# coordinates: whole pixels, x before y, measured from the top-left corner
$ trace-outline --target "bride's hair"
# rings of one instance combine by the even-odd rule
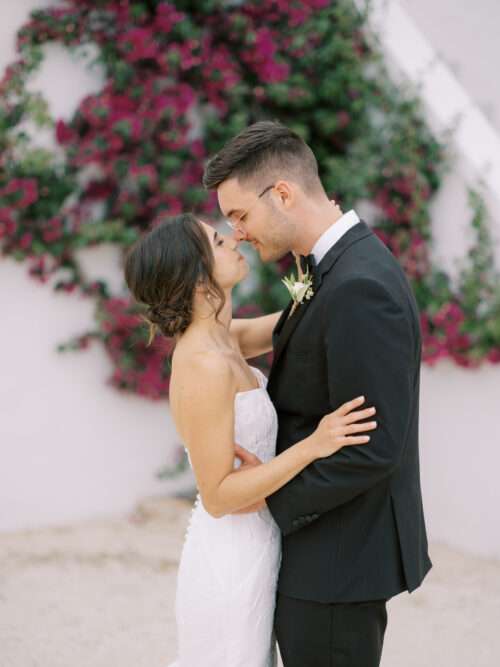
[[[183,333],[192,321],[194,292],[196,287],[201,284],[205,287],[209,301],[213,296],[219,304],[215,311],[216,317],[223,308],[225,299],[223,291],[214,278],[214,256],[208,237],[198,220],[190,212],[165,219],[135,242],[125,255],[125,281],[135,300],[146,307],[145,320],[149,326],[148,347],[158,330],[167,337],[177,337]]]

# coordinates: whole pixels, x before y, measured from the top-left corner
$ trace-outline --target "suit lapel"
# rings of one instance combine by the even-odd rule
[[[292,305],[290,303],[283,315],[286,313],[286,319],[282,325],[278,334],[274,350],[273,363],[273,369],[292,333],[306,312],[308,306],[314,297],[315,296],[299,305],[297,307],[293,314],[288,319],[288,314]]]
[[[292,302],[290,302],[278,321],[273,331],[273,361],[270,373],[270,377],[275,369],[280,358],[292,334],[304,315],[310,303],[314,300],[323,280],[324,276],[331,270],[335,263],[351,245],[373,233],[365,222],[360,221],[340,238],[328,252],[318,265],[315,280],[313,284],[313,289],[314,293],[312,298],[298,306],[292,316],[288,319],[288,314],[291,308]]]
[[[365,222],[361,220],[358,224],[355,225],[339,239],[325,255],[317,267],[317,289],[321,285],[323,278],[332,268],[336,262],[350,246],[364,238],[373,234],[371,230]]]
[[[288,315],[292,306],[293,302],[291,299],[290,301],[283,311],[272,332],[272,336],[273,348],[276,348],[278,338],[283,327],[286,321],[287,321]]]

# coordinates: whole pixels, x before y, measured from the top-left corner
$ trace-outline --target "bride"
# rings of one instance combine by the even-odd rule
[[[273,628],[276,588],[281,556],[280,532],[265,504],[265,498],[290,480],[314,460],[330,456],[344,446],[366,444],[371,438],[363,434],[377,427],[375,422],[356,423],[373,416],[375,408],[359,409],[365,398],[357,397],[322,419],[314,433],[275,457],[278,417],[267,393],[265,375],[244,361],[272,350],[271,335],[280,313],[244,320],[232,320],[231,289],[248,275],[249,265],[237,249],[237,242],[220,234],[190,214],[182,214],[160,224],[139,240],[128,252],[125,263],[125,280],[135,299],[146,306],[152,329],[175,339],[170,389],[170,406],[177,429],[185,445],[197,483],[198,493],[187,530],[178,571],[175,608],[178,640],[178,660],[169,667],[273,667],[278,663]]]

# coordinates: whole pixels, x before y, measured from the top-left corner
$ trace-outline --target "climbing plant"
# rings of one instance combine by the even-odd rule
[[[315,151],[326,190],[345,210],[362,202],[371,202],[370,224],[402,264],[413,285],[421,312],[425,361],[431,364],[444,357],[466,366],[500,362],[500,304],[498,284],[481,200],[471,192],[472,223],[478,239],[465,263],[457,286],[431,262],[432,233],[429,206],[440,184],[445,162],[444,145],[430,133],[415,95],[392,84],[381,57],[366,34],[366,14],[357,10],[351,0],[250,0],[242,3],[217,0],[66,0],[53,7],[35,11],[17,34],[18,58],[6,70],[0,85],[0,235],[3,254],[27,263],[33,279],[46,283],[51,277],[53,289],[79,293],[95,301],[95,324],[60,346],[61,350],[86,348],[93,341],[105,346],[113,367],[110,383],[115,387],[154,399],[168,396],[170,341],[157,336],[150,347],[140,310],[124,289],[114,294],[106,282],[88,280],[78,261],[77,249],[110,242],[125,251],[141,234],[168,216],[189,209],[208,220],[217,218],[216,198],[201,187],[204,162],[238,131],[260,118],[279,119],[299,133]],[[45,45],[53,41],[76,53],[90,46],[97,51],[93,63],[104,75],[103,89],[82,99],[70,120],[53,119],[42,95],[28,91],[27,83],[43,61]],[[238,313],[248,315],[284,307],[288,296],[279,279],[290,263],[289,256],[274,266],[255,263],[253,289],[236,291]],[[29,127],[41,127],[54,133],[53,151],[34,147]]]

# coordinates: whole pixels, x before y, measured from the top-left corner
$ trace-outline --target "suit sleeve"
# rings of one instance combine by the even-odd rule
[[[328,370],[328,391],[331,410],[335,410],[344,403],[362,394],[367,399],[363,407],[376,406],[378,428],[370,433],[371,439],[368,444],[344,447],[332,456],[316,460],[281,488],[266,498],[268,508],[285,536],[319,518],[323,514],[350,501],[391,475],[400,463],[407,435],[413,396],[415,365],[415,354],[412,330],[403,310],[381,284],[371,279],[357,278],[343,283],[331,292],[325,300],[324,321],[324,340]]]

